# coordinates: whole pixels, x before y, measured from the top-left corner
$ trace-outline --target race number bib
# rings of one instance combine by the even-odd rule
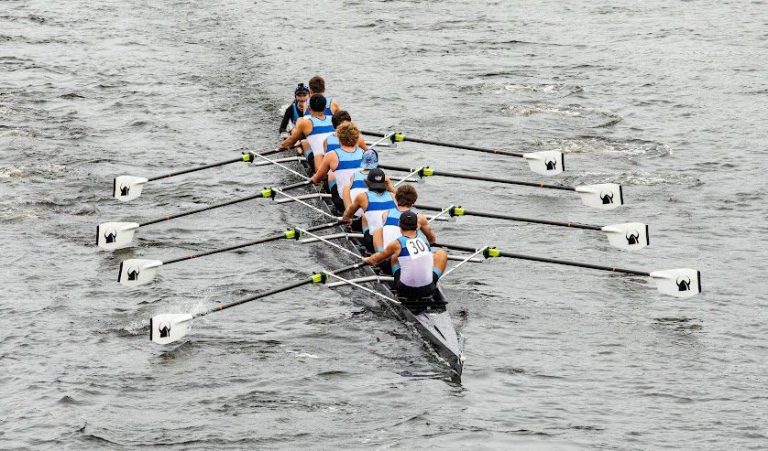
[[[413,238],[406,241],[406,246],[409,252],[411,259],[415,260],[427,257],[431,257],[431,252],[428,246],[421,239],[417,238]]]

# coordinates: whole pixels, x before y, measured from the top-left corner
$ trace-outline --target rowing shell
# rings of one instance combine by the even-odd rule
[[[463,369],[464,336],[454,328],[452,319],[445,307],[447,302],[445,294],[438,285],[431,303],[416,305],[409,307],[403,298],[399,299],[400,303],[385,301],[389,309],[403,321],[414,326],[421,336],[443,362],[449,367],[452,380],[460,381]],[[361,254],[365,251],[365,247],[361,239],[348,237],[342,241],[343,245],[352,251]],[[398,299],[393,282],[378,282],[379,290],[383,294],[394,299]],[[380,269],[368,266],[363,270],[367,275],[386,276]],[[323,204],[329,213],[338,215],[332,202],[329,198],[323,198]],[[302,160],[301,164],[308,176],[313,176],[306,160]],[[345,232],[344,227],[339,226]]]

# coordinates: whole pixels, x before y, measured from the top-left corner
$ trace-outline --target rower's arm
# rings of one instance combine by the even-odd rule
[[[365,193],[360,193],[355,199],[346,209],[342,218],[346,222],[351,220],[357,210],[362,208],[364,212],[367,207],[367,198]]]
[[[388,175],[385,176],[386,184],[386,190],[390,192],[394,196],[396,193],[396,188],[392,182]]]
[[[419,213],[417,217],[418,219],[418,224],[420,229],[427,239],[430,245],[433,245],[437,240],[436,235],[425,215]]]
[[[303,118],[298,120],[296,125],[292,131],[291,135],[280,145],[280,149],[286,150],[291,148],[294,144],[307,136],[311,131],[311,122]]]
[[[319,184],[326,176],[331,167],[334,163],[338,163],[338,158],[335,152],[334,152],[324,154],[322,161],[319,168],[317,169],[316,173],[312,176],[311,181],[315,184]],[[334,162],[333,160],[337,160]]]
[[[363,135],[361,134],[356,145],[365,151],[369,150],[365,139]]]
[[[401,247],[398,239],[389,244],[381,251],[374,254],[369,257],[364,259],[365,262],[371,265],[375,266],[386,260],[390,258],[394,255],[398,255],[400,253]]]
[[[382,248],[384,239],[383,234],[383,227],[378,227],[380,228],[376,229],[372,237],[374,248],[376,250],[378,250]]]
[[[350,179],[350,183],[347,183],[344,187],[342,195],[343,202],[346,208],[348,206],[352,203],[351,194],[351,181]],[[351,180],[355,177],[351,175]]]

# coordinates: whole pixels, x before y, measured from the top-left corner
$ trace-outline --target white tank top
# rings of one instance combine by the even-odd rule
[[[325,151],[323,144],[326,138],[334,132],[334,129],[332,123],[332,119],[330,116],[326,116],[323,120],[310,116],[309,119],[314,127],[306,139],[310,146],[311,152],[314,155],[324,155]]]
[[[353,202],[358,195],[368,190],[367,186],[365,182],[368,173],[364,173],[358,169],[354,174],[351,180],[350,191],[350,197]],[[355,214],[356,217],[361,217],[363,214],[363,210],[359,208]]]
[[[367,229],[371,235],[379,228],[383,226],[383,212],[396,207],[392,194],[388,191],[384,191],[382,194],[370,191],[365,191],[368,201],[368,206],[364,214],[367,224]]]
[[[417,235],[414,239],[404,236],[398,238],[401,248],[398,258],[398,263],[400,267],[400,283],[409,287],[417,288],[429,285],[433,282],[433,257],[430,246],[422,237]]]

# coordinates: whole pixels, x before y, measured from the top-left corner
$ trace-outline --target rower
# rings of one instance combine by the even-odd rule
[[[370,170],[378,167],[378,153],[372,148],[364,152],[360,169],[353,174],[348,184],[346,184],[342,195],[345,207],[348,207],[357,196],[367,190],[366,180]],[[363,213],[361,209],[354,213],[357,218],[361,217]]]
[[[315,94],[310,97],[309,103],[310,107],[310,115],[300,118],[297,123],[290,136],[280,144],[280,150],[286,150],[291,148],[296,143],[305,137],[309,145],[309,152],[306,156],[313,172],[320,163],[322,159],[324,151],[323,144],[325,138],[333,132],[332,118],[324,113],[326,106],[326,101],[325,97],[319,94]]]
[[[418,231],[430,245],[436,243],[436,236],[426,216],[412,209],[418,198],[417,190],[411,184],[403,184],[397,188],[395,195],[396,207],[383,213],[383,226],[377,230],[373,235],[373,242],[375,250],[379,252],[392,242],[399,238],[401,235],[399,224],[399,220],[402,213],[408,211],[413,211],[417,213],[418,223]]]
[[[399,225],[401,236],[387,245],[383,250],[363,259],[367,264],[376,265],[390,258],[395,283],[395,289],[400,297],[412,300],[430,297],[434,293],[438,279],[445,270],[448,256],[444,250],[432,251],[426,239],[418,234],[418,215],[412,211],[405,211],[400,216]]]
[[[340,194],[351,181],[353,175],[361,166],[364,151],[358,145],[361,134],[357,126],[352,121],[345,121],[338,126],[336,134],[340,147],[326,153],[311,180],[315,184],[320,184],[328,173],[329,185],[333,203],[339,211],[344,211],[344,204]]]
[[[376,168],[369,171],[365,180],[366,185],[368,189],[354,198],[352,202],[346,209],[342,218],[346,222],[350,222],[359,209],[363,211],[362,220],[362,228],[364,236],[363,240],[369,251],[373,250],[372,234],[383,225],[382,213],[396,206],[393,196],[394,188],[382,169]]]
[[[325,96],[325,81],[323,77],[316,75],[309,80],[309,85],[310,95],[319,94]],[[326,107],[324,111],[325,115],[331,116],[342,108],[338,104],[333,98],[327,97],[327,102]]]
[[[350,114],[345,110],[337,110],[332,117],[332,124],[335,130],[343,122],[352,120]],[[335,132],[327,136],[323,144],[325,154],[340,147],[339,141]],[[364,150],[368,149],[365,139],[361,134],[358,140],[357,146]]]
[[[310,96],[308,87],[303,83],[299,83],[294,93],[294,102],[289,105],[286,109],[278,131],[282,135],[288,131],[288,126],[295,127],[298,119],[308,114],[308,101]]]

